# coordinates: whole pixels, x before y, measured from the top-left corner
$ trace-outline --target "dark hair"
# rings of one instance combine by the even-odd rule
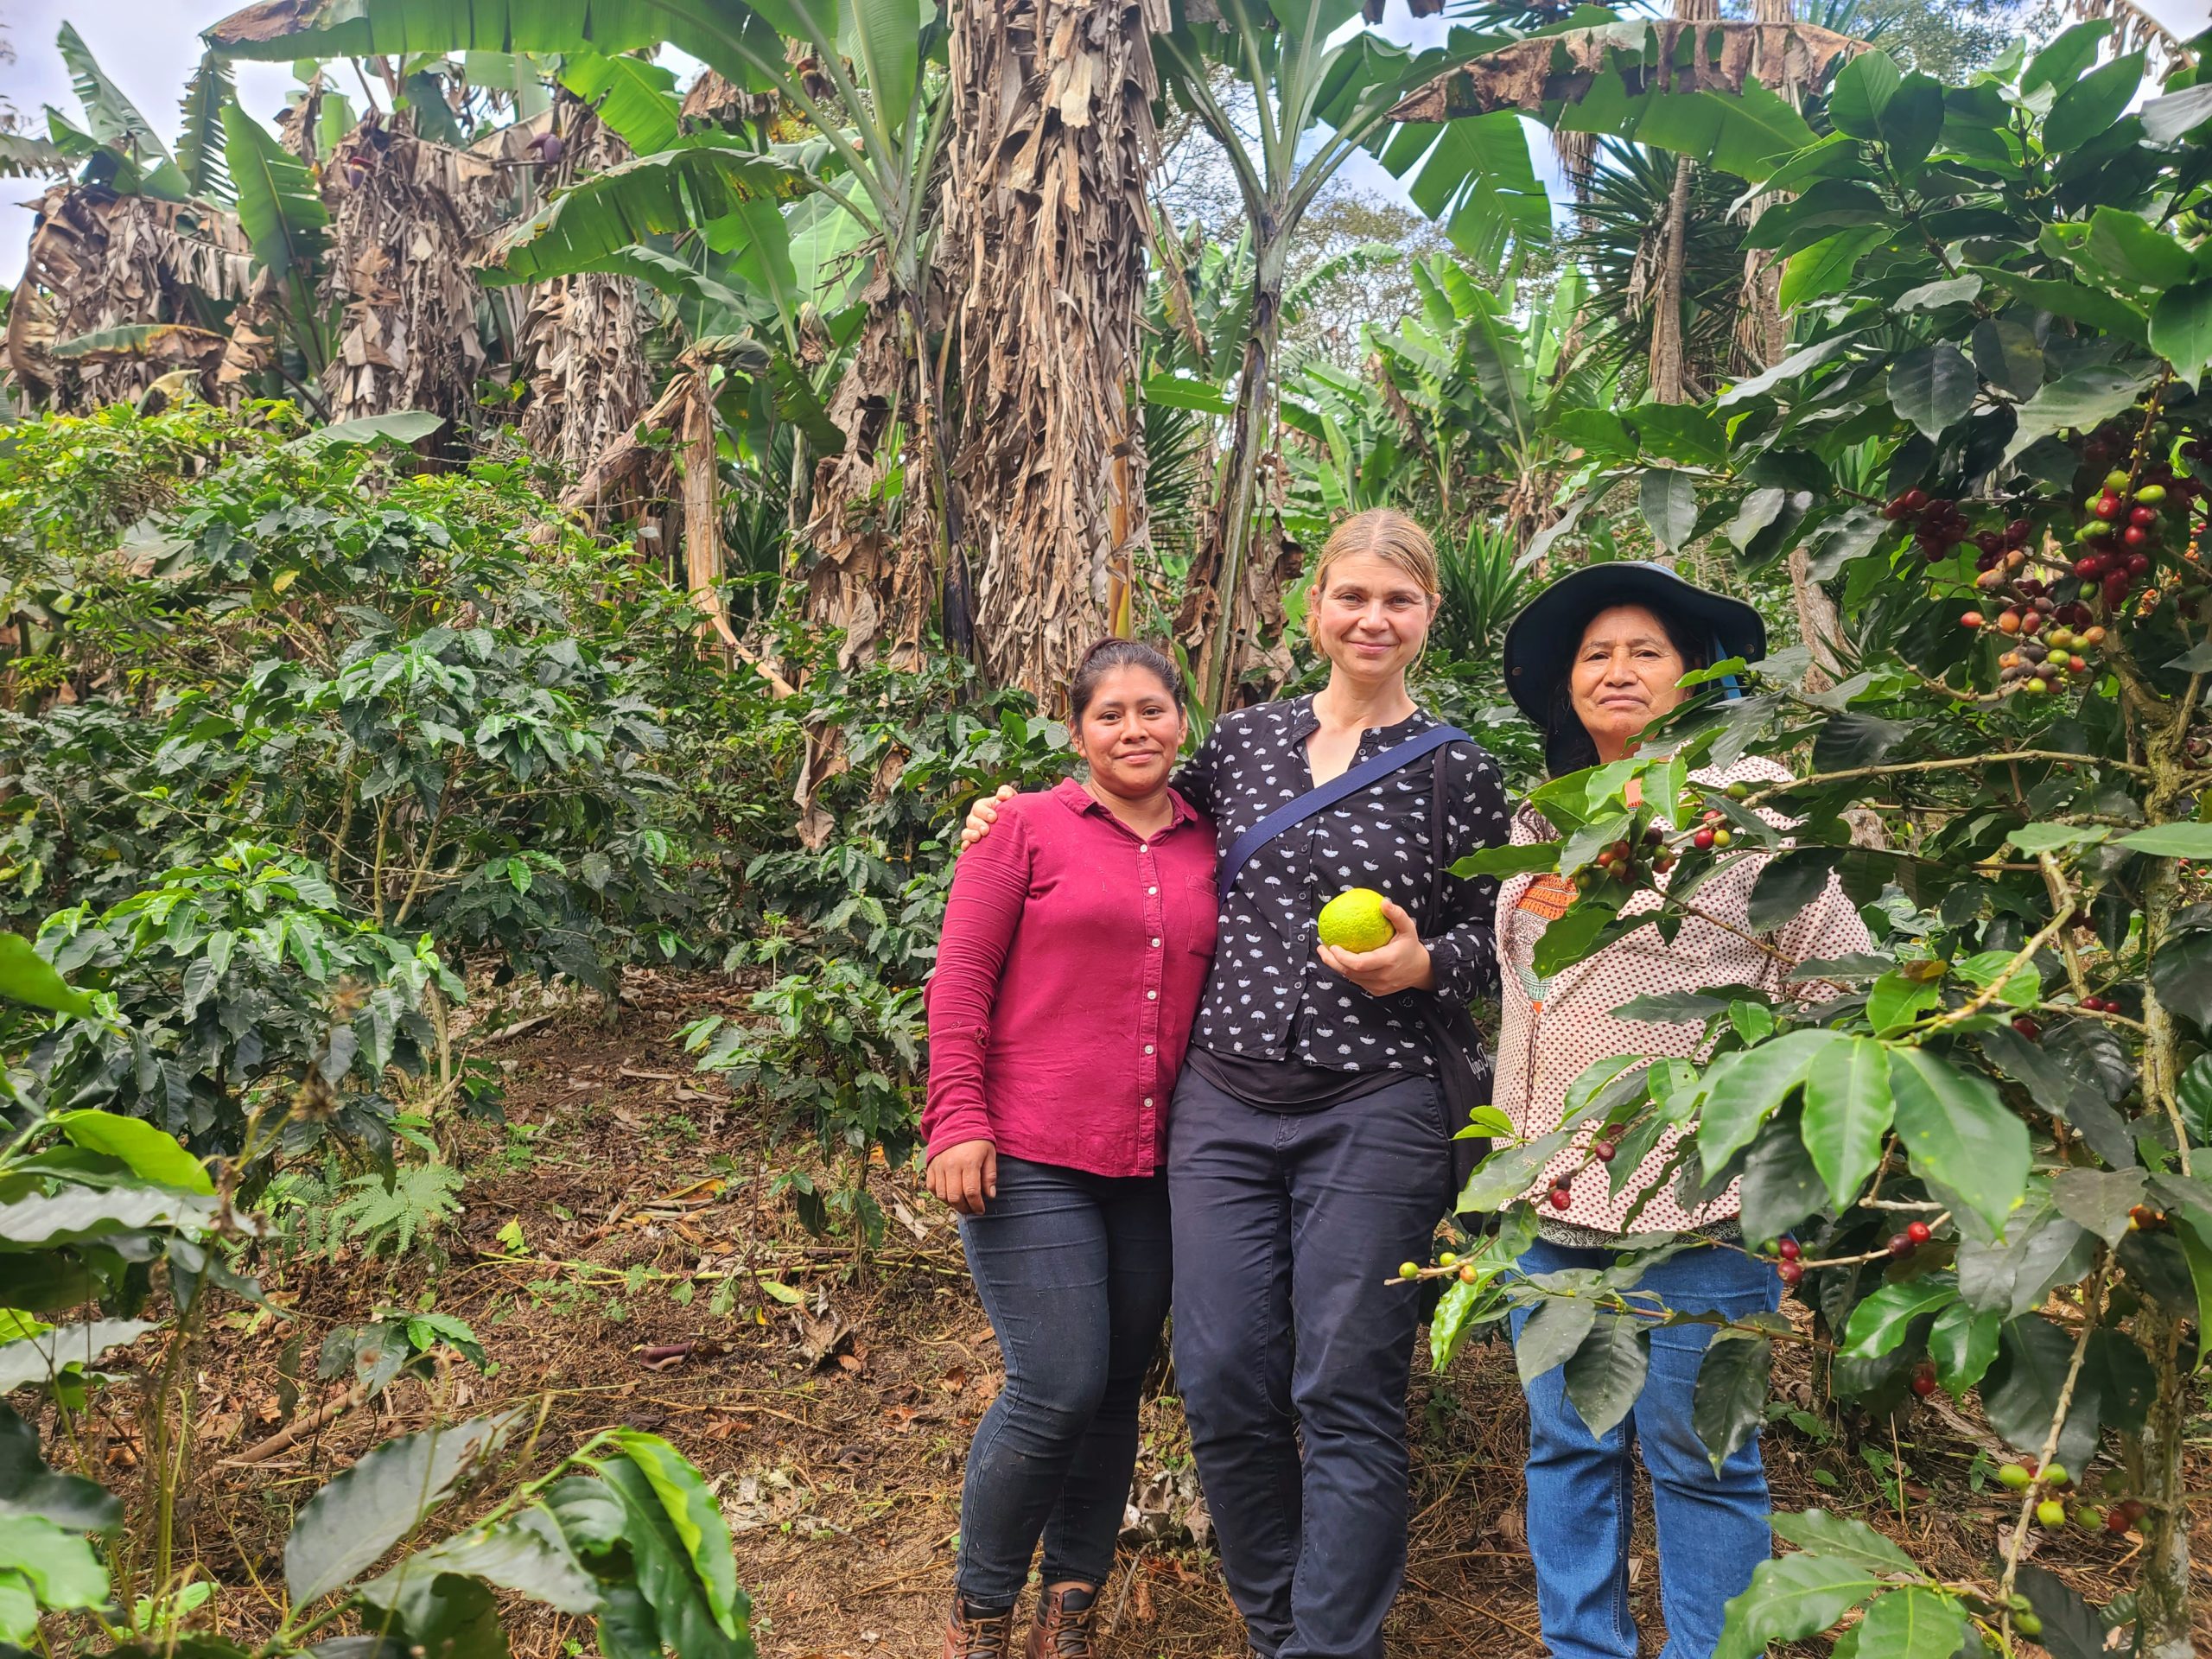
[[[1109,636],[1091,645],[1081,658],[1067,687],[1071,723],[1079,724],[1107,673],[1125,667],[1145,670],[1157,677],[1179,711],[1185,707],[1185,694],[1182,677],[1173,659],[1159,648],[1140,640]]]
[[[1546,726],[1547,757],[1549,772],[1555,777],[1598,765],[1596,745],[1573,709],[1572,689],[1573,665],[1572,660],[1557,681]],[[1707,652],[1702,645],[1690,643],[1696,638],[1688,622],[1674,608],[1642,599],[1601,605],[1593,608],[1577,632],[1574,652],[1579,658],[1581,640],[1596,616],[1609,609],[1631,607],[1644,609],[1657,620],[1669,642],[1683,662],[1686,671],[1707,665]]]

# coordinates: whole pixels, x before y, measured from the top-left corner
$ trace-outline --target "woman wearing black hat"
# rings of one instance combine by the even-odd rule
[[[1692,1425],[1692,1392],[1712,1327],[1686,1324],[1652,1330],[1647,1382],[1627,1418],[1595,1438],[1567,1398],[1560,1366],[1529,1380],[1528,1537],[1536,1567],[1542,1633],[1554,1659],[1633,1659],[1639,1648],[1627,1592],[1634,1447],[1653,1485],[1667,1659],[1706,1659],[1718,1643],[1726,1602],[1747,1586],[1753,1567],[1770,1554],[1767,1492],[1756,1440],[1714,1468]],[[1592,1060],[1621,1055],[1697,1057],[1703,1026],[1620,1020],[1612,1012],[1635,997],[1724,985],[1757,987],[1776,1001],[1834,991],[1792,979],[1791,963],[1867,949],[1867,931],[1836,881],[1785,926],[1761,936],[1750,924],[1747,901],[1764,859],[1731,860],[1698,890],[1697,908],[1669,945],[1652,929],[1633,933],[1548,979],[1533,969],[1535,943],[1574,899],[1573,888],[1559,874],[1517,875],[1502,884],[1497,911],[1502,1010],[1495,1101],[1527,1138],[1558,1128],[1568,1086]],[[1554,775],[1625,758],[1648,725],[1682,702],[1684,674],[1731,657],[1755,662],[1765,653],[1764,626],[1749,605],[1700,589],[1660,565],[1620,563],[1586,567],[1555,582],[1516,617],[1503,645],[1508,688],[1518,705],[1544,732]],[[1634,1232],[1673,1231],[1709,1242],[1653,1264],[1638,1282],[1671,1308],[1738,1317],[1777,1307],[1782,1285],[1773,1265],[1742,1248],[1737,1188],[1699,1206],[1665,1174],[1681,1135],[1670,1132],[1616,1191],[1608,1178],[1585,1174],[1595,1128],[1578,1134],[1529,1190],[1544,1219],[1522,1268],[1531,1275],[1611,1266],[1639,1196],[1656,1186],[1634,1219]],[[1785,779],[1774,762],[1751,756],[1691,774],[1705,788]],[[1510,829],[1516,845],[1556,838],[1539,812],[1524,804]],[[1648,891],[1624,907],[1629,912],[1657,907]],[[1529,1316],[1516,1314],[1512,1332],[1518,1343]]]

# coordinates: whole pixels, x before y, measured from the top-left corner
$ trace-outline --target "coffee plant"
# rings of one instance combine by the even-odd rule
[[[828,1194],[818,1194],[811,1179],[787,1182],[808,1229],[820,1233],[836,1218],[867,1246],[881,1243],[883,1212],[866,1188],[872,1156],[904,1160],[918,1145],[918,1106],[912,1083],[920,1058],[922,995],[918,988],[887,986],[861,964],[833,958],[810,974],[787,976],[753,996],[749,1008],[758,1023],[709,1016],[680,1033],[700,1071],[721,1075],[741,1088],[756,1090],[773,1107],[781,1133],[811,1133],[823,1158],[845,1163],[845,1182]]]
[[[727,1525],[701,1474],[665,1440],[627,1429],[603,1430],[527,1478],[502,1456],[536,1452],[526,1409],[426,1429],[382,1443],[311,1494],[294,1514],[283,1547],[276,1627],[252,1647],[186,1625],[212,1594],[175,1562],[176,1499],[194,1429],[181,1375],[219,1294],[263,1303],[259,1285],[237,1270],[259,1223],[234,1207],[238,1171],[228,1160],[207,1164],[145,1119],[81,1106],[44,1115],[0,1151],[0,1389],[22,1404],[34,1389],[55,1415],[49,1445],[13,1403],[0,1408],[0,1642],[49,1653],[273,1659],[275,1655],[505,1652],[497,1590],[594,1622],[601,1651],[618,1659],[655,1659],[670,1651],[715,1659],[752,1659],[750,1602],[737,1582]],[[49,1465],[54,1447],[90,1447],[79,1431],[90,1393],[145,1347],[155,1351],[133,1424],[152,1500],[127,1506],[92,1477]],[[326,1378],[353,1373],[353,1399],[376,1393],[433,1345],[450,1345],[481,1367],[484,1353],[460,1322],[418,1313],[330,1332],[318,1357]],[[118,1024],[111,1000],[71,986],[16,935],[0,935],[0,1052],[12,1056],[48,1025]],[[504,1474],[505,1484],[460,1529],[432,1542],[423,1535],[433,1518],[472,1492],[482,1499]],[[38,1316],[92,1304],[101,1317],[57,1326]],[[0,1091],[18,1111],[29,1105],[1,1071]]]
[[[378,1146],[389,1141],[389,1077],[422,1072],[436,1045],[427,1003],[461,995],[462,987],[423,933],[409,941],[348,916],[319,868],[270,848],[240,844],[206,864],[169,870],[156,885],[96,915],[81,906],[52,916],[40,936],[43,953],[94,991],[99,1017],[61,1022],[29,1046],[24,1063],[41,1100],[61,1108],[92,1100],[149,1120],[200,1151],[239,1154],[259,1183],[262,1162],[279,1144],[302,1152],[327,1129]]]
[[[1817,1510],[1775,1520],[1797,1551],[1764,1565],[1731,1609],[1723,1652],[1739,1656],[1854,1618],[1836,1649],[1867,1659],[2016,1651],[2022,1637],[2079,1659],[2120,1641],[2158,1659],[2190,1652],[2188,1502],[2181,1474],[2212,1283],[2212,907],[2190,862],[2212,857],[2205,692],[2212,665],[2212,596],[2201,557],[2212,474],[2212,244],[2205,240],[2212,90],[2185,68],[2137,107],[2141,55],[2088,70],[2108,25],[2090,23],[1952,89],[1867,53],[1840,72],[1826,105],[1834,130],[1758,183],[1791,194],[1759,219],[1753,239],[1786,259],[1781,291],[1803,341],[1784,361],[1700,406],[1633,409],[1597,423],[1569,519],[1629,492],[1663,547],[1717,533],[1754,569],[1800,550],[1843,596],[1848,677],[1812,690],[1802,653],[1690,676],[1700,692],[1626,761],[1554,780],[1530,797],[1560,839],[1482,856],[1486,868],[1560,870],[1579,897],[1539,944],[1535,970],[1548,974],[1646,928],[1670,939],[1716,872],[1753,860],[1752,927],[1770,930],[1838,880],[1876,934],[1871,954],[1790,967],[1805,995],[1776,1001],[1738,986],[1639,1001],[1627,1018],[1704,1024],[1699,1062],[1621,1056],[1578,1082],[1560,1133],[1499,1148],[1463,1195],[1470,1211],[1503,1212],[1504,1236],[1466,1262],[1419,1270],[1451,1280],[1438,1320],[1440,1357],[1473,1320],[1535,1304],[1536,1370],[1565,1364],[1567,1390],[1593,1429],[1618,1422],[1642,1386],[1649,1326],[1670,1314],[1637,1286],[1643,1253],[1609,1270],[1514,1281],[1498,1269],[1550,1194],[1525,1189],[1562,1148],[1582,1151],[1581,1179],[1623,1185],[1670,1129],[1682,1132],[1660,1183],[1708,1198],[1740,1181],[1745,1247],[1771,1255],[1798,1310],[1717,1330],[1699,1381],[1695,1426],[1717,1461],[1759,1427],[1777,1343],[1814,1344],[1840,1399],[1879,1414],[1970,1394],[2017,1458],[1997,1471],[2010,1516],[1980,1577],[1946,1580],[1862,1524]],[[2033,1531],[2071,1525],[2134,1554],[2137,1588],[2100,1611],[2024,1558]],[[1787,780],[1707,788],[1697,772],[1751,753],[1783,763]]]
[[[39,647],[10,662],[17,701],[0,771],[0,880],[19,926],[71,904],[112,905],[171,865],[203,863],[236,840],[282,843],[315,860],[346,909],[383,927],[431,931],[454,954],[491,953],[504,975],[562,976],[604,988],[622,961],[683,955],[688,839],[659,760],[666,736],[629,663],[634,654],[691,657],[679,597],[637,581],[626,553],[550,523],[528,469],[485,461],[458,474],[410,476],[375,445],[321,443],[199,416],[219,428],[220,460],[199,476],[176,479],[118,546],[86,512],[68,520],[71,536],[105,554],[21,551],[54,590],[39,620],[20,609],[10,619],[19,640]],[[56,447],[36,440],[0,460],[0,487],[28,488],[12,472]],[[30,423],[32,440],[82,423]],[[66,682],[74,702],[37,693]]]

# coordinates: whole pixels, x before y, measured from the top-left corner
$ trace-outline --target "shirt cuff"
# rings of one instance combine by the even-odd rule
[[[925,1161],[951,1146],[978,1140],[996,1142],[987,1109],[980,1099],[970,1102],[949,1103],[931,1112],[926,1135],[925,1153]]]
[[[1467,925],[1450,931],[1428,942],[1437,995],[1466,1003],[1494,988],[1497,982],[1496,954],[1486,940],[1474,937],[1479,930]]]

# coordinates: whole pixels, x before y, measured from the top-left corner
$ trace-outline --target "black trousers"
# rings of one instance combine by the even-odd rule
[[[982,1419],[969,1451],[963,1494],[957,1584],[962,1597],[981,1608],[1010,1605],[1020,1592],[1042,1535],[1044,1582],[1103,1583],[1110,1572],[1137,1451],[1139,1395],[1166,1313],[1170,1285],[1167,1189],[1160,1176],[1117,1179],[1003,1156],[998,1160],[998,1192],[980,1216],[963,1217],[959,1229],[973,1275],[1006,1363],[1005,1384]]]
[[[1255,1649],[1268,1659],[1380,1659],[1382,1624],[1403,1579],[1409,1492],[1405,1404],[1419,1312],[1417,1287],[1386,1285],[1405,1259],[1427,1260],[1430,1237],[1448,1202],[1448,1155],[1442,1098],[1433,1080],[1419,1077],[1313,1113],[1262,1110],[1230,1096],[1187,1067],[1174,1095],[1168,1164],[1175,1264],[1173,1342],[1177,1376],[1230,1588]]]

